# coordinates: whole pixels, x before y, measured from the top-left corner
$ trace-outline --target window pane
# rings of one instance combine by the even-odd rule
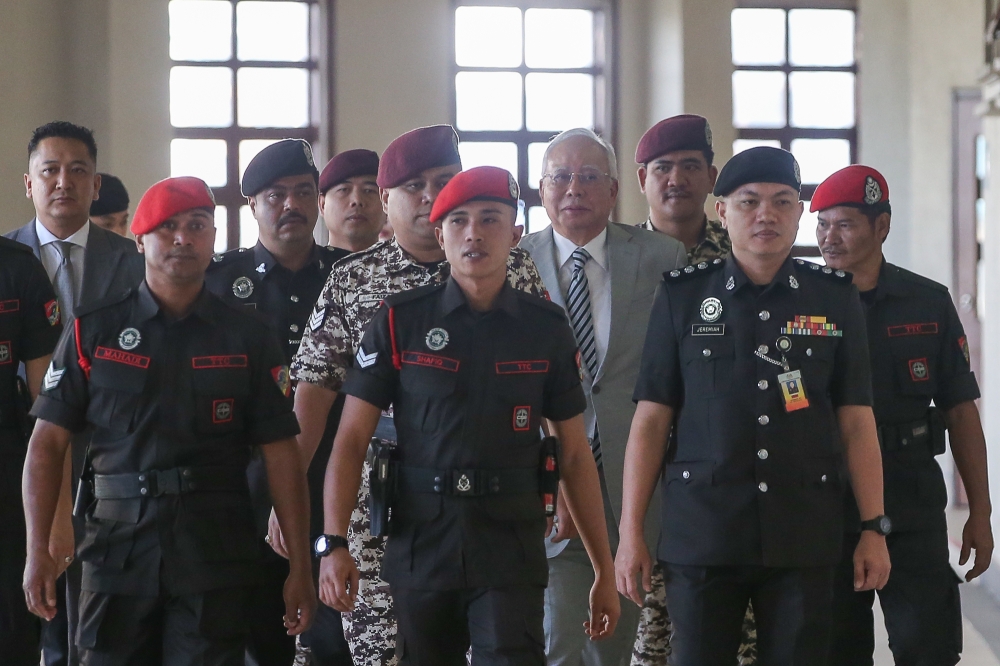
[[[791,151],[799,163],[801,172],[802,182],[806,184],[818,184],[834,172],[840,169],[850,165],[850,142],[845,139],[796,139],[791,141]]]
[[[224,187],[227,183],[227,145],[225,140],[217,139],[173,139],[170,146],[171,160],[171,177],[182,176],[194,176],[202,179],[211,187]]]
[[[593,76],[585,74],[564,74],[532,73],[525,76],[526,106],[526,126],[529,131],[559,131],[575,127],[583,127],[592,128],[594,123],[594,85]]]
[[[229,1],[209,0],[172,0],[169,4],[169,53],[172,60],[211,61],[223,61],[231,58],[232,5]]]
[[[855,13],[849,10],[795,9],[789,12],[789,59],[793,66],[848,66],[854,64]]]
[[[855,125],[855,89],[854,74],[843,72],[794,72],[789,75],[791,125],[798,127],[815,128],[849,128]]]
[[[525,13],[525,63],[528,67],[543,68],[571,68],[590,67],[594,65],[594,12],[586,10],[572,9],[528,9]]]
[[[794,245],[816,247],[818,244],[816,234],[816,229],[818,221],[818,212],[814,213],[809,213],[810,202],[804,202],[804,212],[800,220],[799,227]],[[810,261],[816,261],[817,258],[810,257]]]
[[[528,209],[528,224],[525,233],[534,233],[552,225],[543,206],[533,206]]]
[[[518,173],[518,160],[517,145],[513,143],[489,142],[474,142],[462,141],[459,146],[463,169],[468,169],[479,166],[493,166],[503,168],[512,173],[517,179]]]
[[[266,147],[278,141],[278,139],[253,139],[240,141],[238,149],[239,171],[241,178],[250,162],[258,153]]]
[[[542,162],[547,143],[533,143],[528,145],[528,172],[527,183],[534,189],[539,189],[539,185],[542,175],[543,166]]]
[[[227,127],[232,125],[232,70],[224,67],[172,67],[170,75],[170,110],[171,124],[175,127]]]
[[[733,123],[736,128],[779,128],[786,126],[786,105],[785,74],[780,72],[736,71],[733,75]]]
[[[736,139],[733,144],[733,154],[735,155],[751,148],[762,146],[767,146],[777,148],[781,147],[780,140],[764,140]]]
[[[277,2],[245,1],[237,3],[237,55],[240,60],[260,60],[302,62],[308,60],[309,52],[309,9],[307,4],[302,2]]]
[[[257,221],[253,216],[249,206],[245,205],[240,207],[239,216],[240,233],[239,240],[239,247],[251,248],[257,243],[259,236],[259,229]]]
[[[285,127],[296,128],[309,126],[309,108],[308,101],[309,81],[308,70],[297,68],[242,68],[237,71],[238,101],[238,115],[239,125],[245,127]]]
[[[459,66],[478,67],[517,67],[521,65],[522,57],[521,9],[505,7],[461,7],[456,10],[455,37],[456,61]]]
[[[779,65],[785,63],[785,11],[781,9],[735,9],[731,14],[732,52],[733,63],[737,65]]]
[[[494,73],[470,72],[461,72],[456,75],[456,123],[459,130],[477,131],[494,130],[520,130],[522,126],[522,90],[520,74],[512,72]]]
[[[228,249],[227,226],[228,217],[227,208],[223,206],[216,206],[214,213],[216,234],[214,246],[215,252],[224,252]]]

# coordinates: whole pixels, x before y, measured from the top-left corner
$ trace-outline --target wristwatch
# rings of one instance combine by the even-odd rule
[[[885,536],[891,533],[892,529],[892,520],[887,516],[881,515],[869,520],[861,522],[861,531],[870,530],[875,532],[880,535]]]
[[[339,548],[348,548],[348,542],[346,538],[338,535],[323,534],[315,539],[313,547],[315,557],[324,557]]]

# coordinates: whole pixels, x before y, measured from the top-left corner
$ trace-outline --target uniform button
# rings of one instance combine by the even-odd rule
[[[759,490],[762,492],[767,492],[768,490],[768,484],[765,482],[760,482],[758,485]]]
[[[592,394],[595,395],[599,394],[601,389],[599,385],[594,385],[592,388]]]
[[[682,474],[682,477],[685,479],[689,479],[690,477],[690,473],[688,470],[684,470]]]
[[[140,493],[141,495],[145,495],[148,493],[148,489],[144,487],[142,488],[140,488]]]
[[[703,350],[703,356],[708,357],[712,356],[712,350],[707,348]]]
[[[826,482],[828,477],[825,474],[821,476],[821,480],[822,482]]]
[[[140,482],[144,482],[146,480],[146,476],[144,474],[140,474],[138,478],[138,479]]]
[[[766,345],[760,345],[758,348],[758,352],[762,354],[767,354],[770,348]]]
[[[760,320],[765,321],[769,320],[770,316],[770,312],[766,310],[762,310],[759,314],[759,316]]]
[[[813,353],[811,348],[807,348],[806,351],[806,355],[811,357]]]
[[[761,390],[765,390],[767,389],[769,385],[767,380],[763,379],[757,383],[758,388]]]
[[[757,453],[759,459],[764,460],[768,458],[769,454],[767,450],[765,449],[760,449]]]
[[[769,417],[766,415],[762,415],[758,417],[758,423],[763,426],[764,426],[768,425],[769,421]]]
[[[289,330],[294,333],[298,333],[299,329],[298,325],[294,324],[289,325]]]
[[[190,490],[195,490],[197,489],[197,485],[195,481],[194,483],[193,481],[188,484]]]
[[[904,446],[908,445],[908,438],[905,437],[901,439],[901,444]]]
[[[436,484],[440,484],[441,482],[441,478],[440,476],[436,476],[434,479],[434,483]]]
[[[299,303],[299,297],[296,295],[291,295],[290,298],[291,302],[297,303],[298,301]]]
[[[191,471],[189,468],[185,468],[182,473],[184,477],[190,477],[191,475]]]

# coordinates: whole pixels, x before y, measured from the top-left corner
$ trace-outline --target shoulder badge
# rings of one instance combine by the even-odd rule
[[[851,282],[853,279],[853,274],[839,269],[836,270],[828,266],[821,266],[815,263],[801,259],[795,259],[794,264],[796,268],[802,271],[808,270],[817,275],[831,279],[836,282]],[[792,281],[794,277],[790,276],[789,283],[792,288],[798,288],[798,280],[793,285]]]
[[[686,279],[690,279],[696,276],[705,275],[720,269],[724,266],[724,262],[721,258],[717,258],[710,261],[702,261],[697,264],[685,266],[681,269],[676,269],[663,273],[663,278],[670,282],[677,282]]]

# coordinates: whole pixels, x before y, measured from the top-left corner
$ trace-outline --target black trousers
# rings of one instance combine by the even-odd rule
[[[353,666],[350,649],[344,636],[343,626],[340,612],[320,602],[317,607],[315,619],[311,627],[299,637],[303,647],[309,648],[311,652],[311,666]]]
[[[672,622],[672,654],[670,663],[674,666],[731,666],[735,663],[742,635],[742,625],[748,602],[752,602],[757,626],[758,661],[769,666],[821,666],[826,663],[832,618],[832,590],[834,567],[774,568],[759,566],[688,566],[661,562],[664,570],[668,614]]]
[[[464,666],[471,645],[471,666],[544,666],[546,662],[544,647],[543,617],[544,611],[544,588],[537,586],[517,586],[452,590],[424,590],[391,586],[398,626],[397,652],[400,656],[400,666]]]
[[[82,666],[193,666],[244,666],[247,633],[246,610],[251,593],[250,588],[224,588],[199,594],[176,596],[143,596],[117,595],[84,591],[81,595],[78,643]]]
[[[889,582],[878,594],[889,639],[889,646],[897,666],[953,666],[959,662],[963,641],[962,630],[963,624],[958,577],[950,566],[946,531],[893,532],[886,539],[892,565]],[[859,539],[859,534],[846,534],[841,562],[836,573],[834,593],[834,627],[830,664],[838,666],[872,666],[875,641],[873,608],[875,591],[853,592],[853,553]]]
[[[258,584],[252,588],[249,604],[246,612],[249,628],[249,635],[247,643],[247,666],[288,666],[295,657],[295,638],[288,635],[283,623],[285,608],[283,593],[284,585],[289,573],[289,562],[272,551],[262,561],[261,572]]]
[[[0,539],[0,664],[12,666],[39,666],[40,620],[28,611],[22,586],[26,555],[26,543],[24,515],[19,494],[0,497],[0,529],[4,535]]]

